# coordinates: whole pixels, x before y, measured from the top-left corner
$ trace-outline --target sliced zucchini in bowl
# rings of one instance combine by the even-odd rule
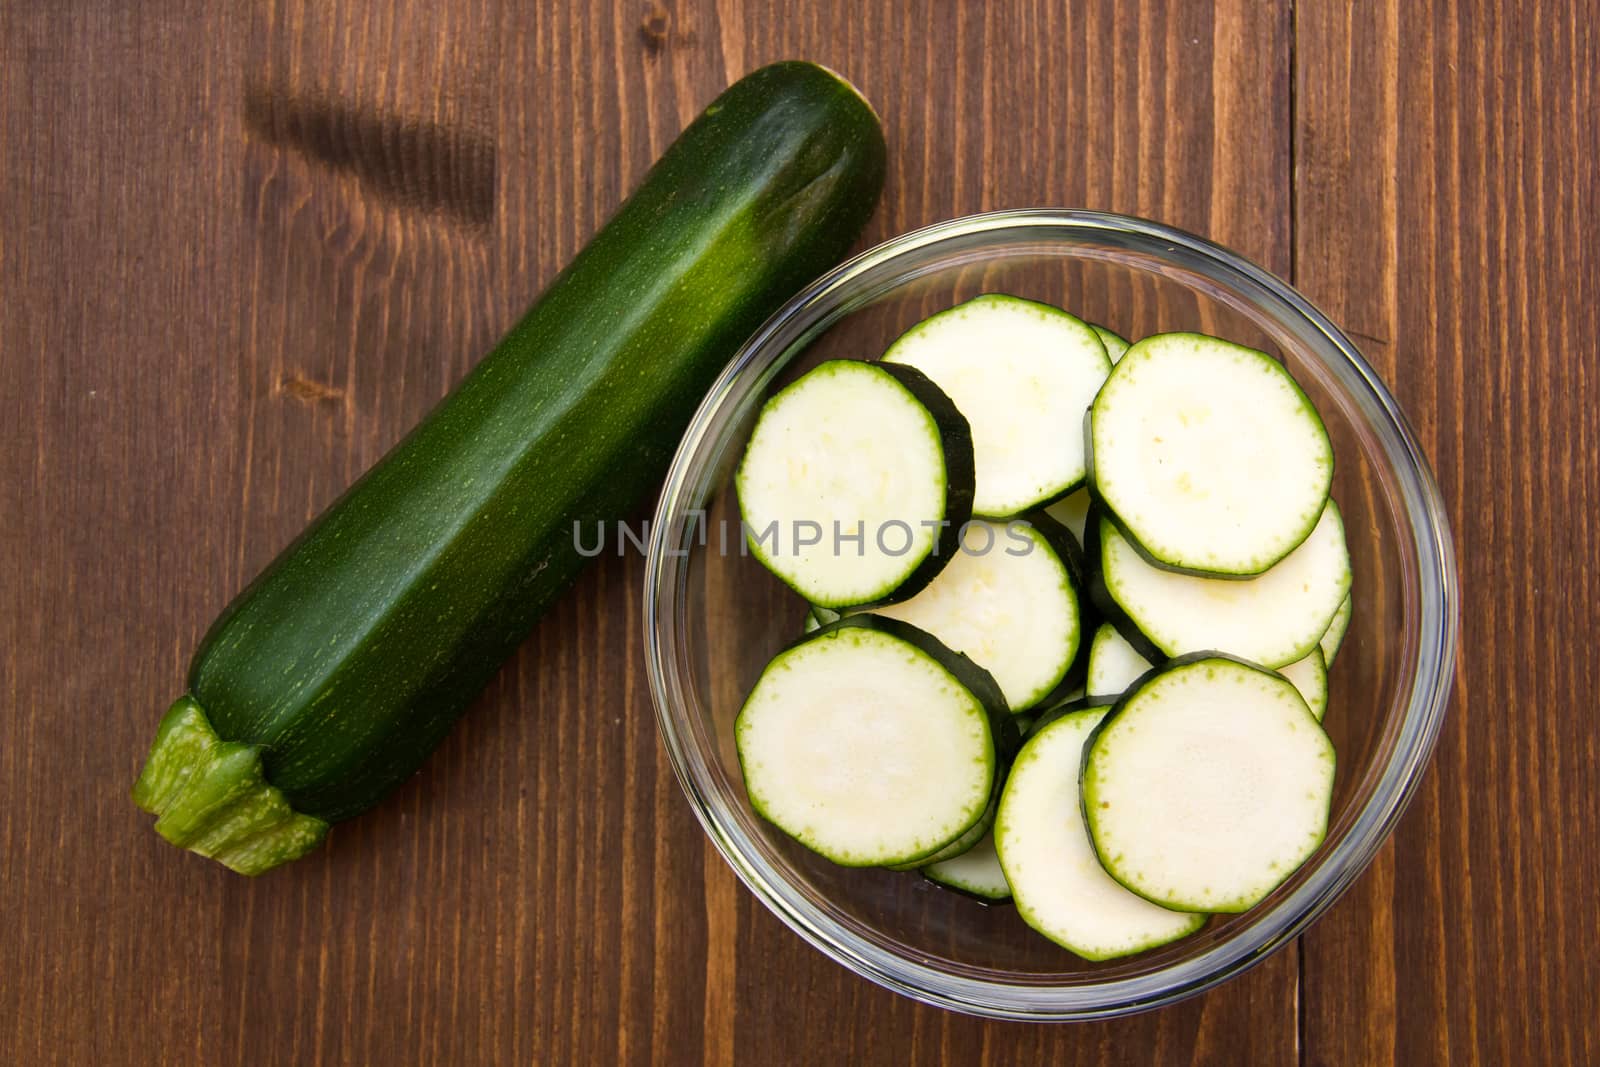
[[[1163,656],[1177,656],[1205,649],[1219,649],[1269,668],[1283,667],[1306,656],[1318,644],[1350,588],[1351,572],[1340,513],[1330,498],[1313,533],[1283,561],[1258,577],[1241,580],[1196,577],[1158,568],[1147,561],[1107,517],[1101,516],[1096,532],[1099,560],[1099,590],[1137,631],[1123,633],[1143,655],[1153,648]]]
[[[1108,875],[1150,902],[1171,909],[1233,913],[1250,909],[1286,879],[1321,845],[1328,823],[1335,769],[1334,747],[1291,682],[1279,675],[1216,653],[1202,653],[1176,661],[1138,684],[1095,729],[1084,754],[1081,782],[1083,809],[1093,844]]]
[[[894,342],[883,356],[885,363],[914,366],[940,385],[971,424],[977,476],[973,514],[1004,519],[1054,499],[1083,482],[1087,472],[1083,440],[1061,428],[1078,426],[1112,367],[1097,333],[1085,323],[1054,306],[999,294],[981,296],[924,320]]]
[[[973,483],[972,441],[966,421],[943,392],[916,368],[836,359],[823,363],[766,401],[737,470],[735,484],[750,551],[775,575],[816,606],[841,607],[909,597],[934,578],[957,549],[960,527],[970,519]]]
[[[1328,497],[1333,471],[1332,447],[1317,410],[1284,367],[1265,353],[1199,334],[1161,334],[1134,344],[1116,365],[1093,402],[1088,427],[1095,493],[1136,547],[1156,566],[1207,576],[1251,576],[1263,573],[1294,550],[1316,527]]]
[[[1117,363],[1131,346],[1129,341],[1113,331],[1098,324],[1090,323],[1091,327],[1099,337],[1113,366]]]
[[[936,852],[978,822],[989,805],[998,768],[1007,755],[1004,739],[997,749],[995,724],[1010,727],[1003,699],[989,675],[927,634],[896,620],[861,615],[844,618],[791,645],[768,664],[735,720],[735,742],[750,801],[756,812],[803,845],[843,866],[883,866],[914,861]]]
[[[1030,720],[1022,733],[1024,742],[1042,732],[1053,723],[1066,716],[1086,711],[1109,711],[1115,702],[1115,697],[1089,696],[1079,693],[1041,711]]]
[[[770,662],[735,723],[739,757],[755,810],[807,847],[840,864],[920,871],[931,882],[990,902],[1013,898],[1023,919],[1045,936],[1090,961],[1125,957],[1195,933],[1212,913],[1242,912],[1265,899],[1319,848],[1327,829],[1336,757],[1321,721],[1328,707],[1328,665],[1350,621],[1352,575],[1340,509],[1328,494],[1333,462],[1321,421],[1285,370],[1264,354],[1198,335],[1160,335],[1135,344],[1040,304],[991,294],[936,315],[904,334],[877,367],[889,380],[868,385],[862,365],[814,371],[857,380],[819,386],[792,410],[765,410],[739,477],[746,515],[861,512],[875,485],[928,484],[940,476],[946,410],[967,430],[971,480],[946,477],[951,494],[969,493],[972,513],[950,551],[930,535],[924,560],[854,562],[760,560],[811,600],[805,637]],[[931,511],[949,502],[902,492],[893,503]],[[1076,439],[1077,456],[1055,446]]]
[[[994,835],[1000,864],[1021,917],[1035,930],[1085,959],[1102,960],[1133,954],[1188,936],[1203,926],[1207,916],[1165,909],[1124,888],[1104,870],[1087,834],[1079,793],[1079,772],[1087,739],[1109,709],[1101,707],[1068,713],[1046,725],[1027,741],[1015,762],[1000,807]]]
[[[1328,673],[1321,648],[1317,647],[1301,659],[1278,669],[1278,673],[1290,680],[1302,697],[1315,718],[1320,722],[1326,713],[1328,701]]]
[[[973,847],[956,856],[930,864],[921,869],[924,876],[943,887],[956,890],[986,903],[992,903],[1011,899],[1012,892],[1000,865],[992,833],[986,833]]]
[[[1151,661],[1142,655],[1109,623],[1102,623],[1092,639],[1087,666],[1086,692],[1099,696],[1114,697],[1119,695],[1153,667]]]
[[[1326,667],[1332,668],[1335,657],[1342,646],[1352,615],[1352,595],[1347,595],[1334,616],[1319,643],[1324,659]]]
[[[991,831],[1005,779],[1005,767],[1003,764],[996,774],[989,802],[980,818],[959,835],[932,853],[911,861],[888,865],[893,870],[915,870],[958,857],[973,849]]]
[[[1032,513],[1027,520],[1003,524],[973,519],[963,532],[962,548],[928,586],[910,599],[872,609],[875,613],[914,624],[991,672],[1014,713],[1027,710],[1076,685],[1082,675],[1077,667],[1082,643],[1082,618],[1079,595],[1083,567],[1078,549],[1067,530],[1042,513]]]

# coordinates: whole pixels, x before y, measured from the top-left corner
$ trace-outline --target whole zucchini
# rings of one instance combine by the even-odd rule
[[[816,65],[788,61],[757,70],[730,87],[688,127],[609,222],[558,276],[517,326],[425,419],[323,514],[232,602],[205,636],[190,666],[188,693],[168,710],[133,794],[166,838],[250,875],[295,858],[319,843],[329,824],[366,810],[416,770],[465,707],[585,563],[574,542],[574,528],[625,517],[657,485],[691,413],[736,346],[788,297],[839,259],[863,229],[881,189],[886,148],[875,113],[846,81]]]

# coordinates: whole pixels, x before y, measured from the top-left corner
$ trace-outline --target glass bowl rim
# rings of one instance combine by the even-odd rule
[[[1408,803],[1434,748],[1446,712],[1456,657],[1459,593],[1452,543],[1442,496],[1413,432],[1388,389],[1346,336],[1288,283],[1218,244],[1161,223],[1110,213],[1041,208],[991,212],[952,219],[889,239],[832,269],[788,301],[744,343],[717,379],[695,414],[674,455],[651,525],[644,589],[644,616],[648,679],[657,722],[676,776],[705,832],[745,885],[786,925],[827,956],[873,982],[924,1003],[984,1017],[1044,1021],[1084,1020],[1130,1014],[1187,999],[1241,973],[1296,937],[1332,905],[1369,865]],[[679,554],[668,551],[668,537],[687,512],[685,497],[702,448],[736,386],[753,367],[768,376],[784,351],[802,349],[821,329],[908,280],[830,309],[860,277],[904,257],[920,257],[944,243],[1015,229],[1048,241],[1066,236],[1125,235],[1170,246],[1164,259],[1180,252],[1229,285],[1242,281],[1278,304],[1317,351],[1331,352],[1343,386],[1354,392],[1394,472],[1418,561],[1418,659],[1398,737],[1370,796],[1347,833],[1297,888],[1241,933],[1150,974],[1071,986],[999,982],[956,975],[876,946],[820,911],[741,840],[739,831],[719,815],[672,710],[688,703],[674,657],[673,618],[662,618],[664,582],[683,580]]]

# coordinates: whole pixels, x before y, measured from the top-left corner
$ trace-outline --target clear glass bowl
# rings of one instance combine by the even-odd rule
[[[1445,514],[1434,479],[1396,403],[1347,338],[1290,286],[1219,246],[1155,223],[1107,214],[1035,209],[955,219],[890,241],[837,268],[792,300],[754,335],[717,380],[681,442],[651,529],[645,599],[650,684],[663,738],[683,787],[708,834],[747,886],[793,930],[854,972],[920,1001],[979,1015],[1038,1020],[1088,1019],[1137,1012],[1194,995],[1257,963],[1304,930],[1359,876],[1391,831],[1426,765],[1445,713],[1457,638],[1458,582]],[[1198,330],[1278,354],[1316,403],[1335,443],[1335,495],[1342,506],[1355,575],[1355,615],[1331,675],[1332,700],[1325,720],[1340,760],[1330,830],[1320,851],[1262,904],[1244,915],[1214,918],[1200,933],[1171,946],[1120,961],[1085,963],[1027,928],[1010,906],[988,907],[907,873],[839,868],[803,849],[754,814],[746,800],[731,730],[742,701],[770,656],[800,633],[806,605],[743,553],[731,477],[761,402],[769,392],[824,358],[875,358],[905,329],[927,315],[987,290],[1048,301],[1133,338],[1161,331]]]

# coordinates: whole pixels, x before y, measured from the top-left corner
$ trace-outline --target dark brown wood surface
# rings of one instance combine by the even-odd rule
[[[1600,787],[1595,654],[1600,615],[1593,513],[1600,506],[1599,13],[1576,0],[1527,5],[1140,0],[1136,3],[744,3],[271,0],[258,4],[3,0],[0,20],[0,1062],[92,1064],[1039,1063],[1582,1064],[1600,1062]],[[1356,337],[1411,416],[1447,495],[1461,558],[1463,647],[1456,697],[1434,764],[1392,842],[1353,891],[1300,942],[1210,995],[1143,1017],[1071,1028],[987,1023],[915,1006],[851,976],[791,935],[741,888],[696,826],[657,741],[642,668],[639,559],[594,568],[540,628],[416,780],[306,861],[251,882],[165,846],[125,794],[201,631],[234,591],[436,400],[597,227],[679,128],[732,77],[791,55],[825,62],[856,80],[882,113],[892,155],[889,182],[868,242],[968,211],[1049,203],[1143,214],[1206,234],[1290,277]]]

